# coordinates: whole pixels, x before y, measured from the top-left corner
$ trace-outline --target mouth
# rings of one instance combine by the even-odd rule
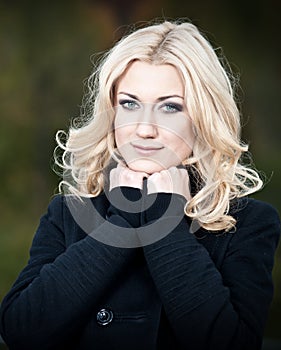
[[[142,155],[146,155],[147,156],[152,155],[163,149],[165,147],[158,145],[146,145],[132,144],[132,146],[135,150],[138,153]]]

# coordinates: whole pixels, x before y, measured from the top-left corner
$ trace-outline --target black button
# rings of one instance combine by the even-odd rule
[[[112,322],[113,318],[113,312],[111,310],[105,309],[101,309],[97,314],[97,322],[98,324],[103,326],[107,325]]]

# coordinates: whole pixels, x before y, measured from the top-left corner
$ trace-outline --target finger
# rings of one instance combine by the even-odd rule
[[[155,181],[153,180],[158,179],[164,174],[160,174],[162,173],[162,171],[160,172],[156,172],[152,174],[147,177],[148,179],[148,181]]]
[[[176,166],[178,167],[174,167],[171,171],[171,174],[175,174],[175,177],[177,173],[178,174],[182,177],[188,177],[189,179],[189,174],[188,169],[184,166]]]

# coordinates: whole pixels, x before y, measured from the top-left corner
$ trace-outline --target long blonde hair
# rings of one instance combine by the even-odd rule
[[[73,125],[67,134],[60,130],[56,137],[59,149],[63,149],[63,155],[55,161],[64,169],[64,178],[60,184],[60,189],[66,186],[69,192],[79,196],[97,196],[103,191],[105,182],[104,170],[116,153],[113,128],[114,116],[114,87],[130,63],[137,60],[158,64],[170,64],[177,68],[185,84],[185,102],[196,132],[196,139],[191,157],[183,162],[195,170],[200,180],[200,188],[186,206],[185,213],[205,228],[212,231],[229,230],[235,226],[236,221],[229,213],[231,200],[250,194],[260,189],[263,184],[258,174],[253,168],[242,164],[241,158],[248,150],[248,146],[240,141],[240,114],[235,101],[231,74],[223,67],[222,58],[218,57],[211,45],[192,23],[166,22],[155,24],[139,29],[124,37],[110,50],[106,53],[87,81],[88,91],[84,98],[82,114],[79,125]]]

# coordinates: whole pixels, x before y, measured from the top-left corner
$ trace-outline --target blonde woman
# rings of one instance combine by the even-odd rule
[[[79,122],[72,126],[66,136],[60,131],[57,136],[58,146],[64,152],[57,160],[64,170],[60,194],[51,201],[47,212],[42,218],[32,244],[29,261],[1,305],[1,333],[10,349],[135,349],[236,349],[260,349],[267,315],[273,292],[272,271],[275,250],[279,239],[280,225],[277,213],[270,205],[248,198],[250,194],[262,188],[262,182],[257,172],[241,162],[241,158],[247,151],[247,145],[241,143],[239,113],[234,99],[233,86],[234,81],[209,43],[193,24],[164,22],[138,29],[122,39],[105,55],[88,80],[89,90],[84,99],[84,108]]]

